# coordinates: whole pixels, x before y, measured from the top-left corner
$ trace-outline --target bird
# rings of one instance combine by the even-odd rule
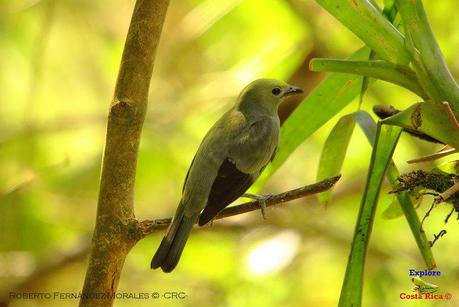
[[[185,178],[182,190],[182,196],[171,223],[151,262],[151,269],[161,268],[163,272],[169,273],[176,267],[194,224],[202,226],[210,222],[223,209],[244,194],[260,175],[267,165],[274,159],[279,141],[280,121],[278,115],[278,107],[285,97],[292,95],[303,93],[302,89],[279,80],[271,79],[258,79],[248,84],[239,95],[234,105],[212,126],[203,139],[192,161]]]

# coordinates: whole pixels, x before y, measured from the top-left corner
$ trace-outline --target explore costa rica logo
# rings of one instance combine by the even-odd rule
[[[411,291],[415,293],[408,293],[404,292],[400,293],[400,299],[407,300],[427,299],[428,300],[448,300],[452,299],[452,293],[439,293],[439,286],[431,282],[427,282],[421,278],[425,276],[429,276],[436,277],[441,276],[441,272],[439,271],[428,270],[418,271],[414,269],[409,269],[409,276],[411,277],[411,281],[414,287]]]
[[[410,269],[409,272],[409,276],[418,276],[421,278],[424,276],[440,276],[442,272],[433,270],[428,270],[426,269],[422,271],[418,271],[414,269]]]
[[[424,294],[437,292],[438,290],[438,286],[432,283],[427,282],[421,279],[420,277],[416,276],[417,277],[413,277],[411,281],[415,286],[413,290],[414,291],[419,293],[420,294]]]

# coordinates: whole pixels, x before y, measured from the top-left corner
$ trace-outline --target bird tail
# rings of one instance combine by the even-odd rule
[[[171,272],[176,266],[179,260],[193,226],[197,220],[198,214],[188,217],[184,215],[184,204],[181,202],[178,207],[172,222],[168,229],[167,233],[161,242],[151,262],[151,268],[155,269],[159,267],[166,273]]]

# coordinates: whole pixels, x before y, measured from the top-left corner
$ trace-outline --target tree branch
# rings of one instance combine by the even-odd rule
[[[113,100],[111,104],[108,118],[106,139],[95,228],[92,240],[91,251],[80,303],[80,306],[109,306],[113,304],[113,295],[107,295],[101,298],[100,294],[115,294],[126,256],[136,242],[155,230],[166,227],[171,220],[161,220],[138,222],[134,214],[134,185],[140,136],[146,112],[148,92],[153,68],[154,59],[168,5],[170,0],[137,0],[135,6],[124,49]],[[314,193],[321,192],[334,184],[338,178],[331,182],[318,184],[273,196],[265,202],[269,206]],[[221,218],[255,210],[260,207],[256,201],[226,209],[216,218]]]
[[[80,306],[111,306],[113,302],[113,295],[107,295],[102,298],[100,294],[114,293],[117,288],[119,279],[126,256],[133,246],[129,226],[131,220],[135,218],[133,205],[137,158],[141,132],[146,112],[148,93],[156,50],[160,37],[168,5],[170,0],[137,0],[134,9],[124,48],[114,95],[110,108],[108,119],[106,139],[95,228],[92,241],[91,253],[80,302]]]
[[[341,175],[338,175],[307,186],[288,191],[268,197],[265,202],[266,207],[277,205],[307,196],[325,191],[329,189],[340,179]],[[165,219],[145,220],[140,223],[136,221],[138,229],[136,239],[138,241],[147,236],[153,233],[168,227],[172,219],[170,218],[163,218]],[[255,200],[238,205],[225,208],[215,218],[215,220],[242,214],[260,209],[260,200]]]
[[[34,287],[34,285],[39,284],[45,278],[72,262],[79,261],[89,253],[91,246],[89,241],[83,240],[70,250],[65,252],[55,251],[51,253],[61,255],[54,259],[49,257],[50,261],[43,264],[22,281],[4,293],[0,293],[0,306],[7,306],[9,301],[8,292],[22,292]],[[335,176],[307,186],[270,196],[266,199],[265,204],[268,207],[282,204],[297,199],[322,192],[329,189],[338,182],[341,176]],[[131,220],[128,228],[130,233],[136,235],[131,235],[129,245],[133,245],[145,237],[168,227],[173,218],[163,218],[165,219],[146,220],[139,222],[135,219]],[[250,212],[260,209],[260,201],[251,201],[241,204],[226,208],[219,213],[215,219],[221,219]],[[212,228],[212,231],[225,230],[229,229],[233,232],[239,230],[245,226],[227,225],[217,225]],[[207,229],[200,226],[198,229]]]

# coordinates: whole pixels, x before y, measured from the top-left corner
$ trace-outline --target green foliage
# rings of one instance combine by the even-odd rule
[[[376,52],[378,56],[385,60],[401,64],[405,64],[410,61],[410,57],[404,45],[404,37],[383,15],[375,6],[368,1],[364,0],[355,0],[351,1],[345,0],[338,1],[330,0],[317,0],[317,2],[344,25],[352,31],[369,47]]]
[[[410,196],[405,192],[397,193],[395,198],[384,212],[383,214],[388,214],[389,210],[399,211],[404,214],[414,238],[418,246],[420,252],[426,265],[429,269],[433,269],[436,265],[432,253],[430,246],[425,233],[420,231],[421,225],[419,218],[415,210],[415,206]],[[370,144],[374,146],[377,129],[377,125],[368,113],[360,111],[355,114],[355,117],[360,127],[364,132]],[[386,176],[393,189],[397,186],[398,182],[397,180],[400,174],[393,160],[392,160],[387,167]]]
[[[324,144],[321,155],[317,175],[317,181],[332,177],[340,174],[347,150],[355,125],[355,120],[353,114],[349,114],[340,118],[331,131]],[[319,199],[322,203],[327,203],[331,194],[331,189],[317,195]]]
[[[421,97],[426,98],[427,96],[423,89],[417,81],[415,73],[408,67],[403,65],[395,64],[383,60],[363,61],[339,60],[325,59],[313,59],[310,64],[310,69],[314,71],[322,71],[348,73],[370,77],[390,82],[396,84],[409,90]]]
[[[424,231],[421,231],[422,226],[419,218],[415,210],[415,205],[410,195],[406,192],[396,193],[396,198],[398,202],[399,207],[401,207],[403,213],[407,221],[417,245],[420,252],[424,260],[425,264],[428,269],[434,269],[436,265],[429,242]],[[394,163],[395,162],[391,162],[388,167],[386,176],[393,187],[394,187],[398,184],[398,180],[397,180],[400,175],[400,173]]]
[[[407,1],[401,0],[397,0],[396,4],[399,10],[404,27],[408,37],[406,44],[411,55],[411,59],[421,81],[428,89],[432,99],[437,102],[447,101],[451,103],[457,111],[459,107],[459,89],[452,75],[447,66],[442,53],[435,38],[423,7],[422,0]]]
[[[368,175],[355,230],[350,254],[340,298],[339,306],[361,306],[361,294],[363,286],[363,274],[366,254],[371,233],[381,185],[387,168],[389,164],[401,133],[402,129],[397,127],[378,125],[375,142],[373,149]]]
[[[405,110],[382,121],[384,124],[395,125],[416,130],[422,132],[456,148],[459,148],[459,130],[448,114],[445,107],[438,103],[423,102],[414,104]]]
[[[388,14],[388,7],[382,13],[367,1],[328,1],[316,0],[344,25],[352,31],[374,51],[383,61],[316,60],[311,63],[311,68],[318,71],[345,72],[385,80],[403,87],[417,94],[428,102],[414,104],[406,110],[386,119],[381,123],[412,129],[426,134],[454,147],[459,148],[457,121],[453,118],[458,116],[459,89],[448,68],[428,22],[421,0],[407,1],[395,1],[396,7],[400,14],[407,38],[398,32],[386,17],[393,21],[395,16]],[[393,162],[389,165],[390,158],[397,143],[401,128],[387,128],[378,126],[378,136],[374,147],[365,190],[363,196],[358,220],[340,299],[340,306],[360,306],[363,286],[363,273],[366,251],[374,217],[374,214],[383,176],[387,168],[389,181],[394,185],[399,174]],[[398,194],[398,199],[428,268],[433,268],[435,264],[425,235],[420,233],[420,223],[408,194]],[[449,101],[452,110],[448,110],[444,101]],[[411,63],[414,70],[404,65]],[[385,2],[389,6],[393,7],[393,2]],[[388,53],[387,45],[391,46]]]

